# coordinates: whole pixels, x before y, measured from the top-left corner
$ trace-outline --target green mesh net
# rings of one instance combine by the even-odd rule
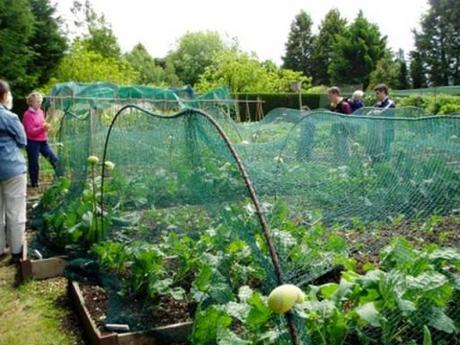
[[[372,107],[364,107],[356,110],[353,114],[354,115],[378,116],[382,117],[383,116],[390,116],[406,118],[418,117],[431,116],[431,115],[427,113],[424,109],[412,106],[408,106],[406,107],[398,108],[384,109]]]
[[[39,239],[50,254],[64,253],[73,259],[67,273],[74,279],[91,280],[104,287],[109,297],[108,309],[101,323],[126,323],[134,330],[147,330],[166,324],[189,321],[195,323],[189,341],[196,344],[459,344],[459,298],[460,130],[459,117],[431,117],[414,108],[380,111],[364,108],[359,115],[344,116],[324,111],[307,112],[290,109],[275,109],[255,124],[234,122],[235,103],[224,88],[199,97],[188,90],[156,90],[140,87],[117,87],[110,84],[58,86],[48,99],[48,115],[58,124],[56,138],[64,174],[43,197],[40,208],[44,215]],[[282,282],[298,285],[306,294],[305,302],[286,315],[274,314],[267,306],[267,295]]]

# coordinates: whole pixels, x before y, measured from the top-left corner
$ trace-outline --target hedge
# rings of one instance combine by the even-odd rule
[[[253,102],[259,99],[262,101],[262,108],[265,115],[273,109],[282,107],[299,109],[299,93],[279,93],[275,94],[271,93],[241,93],[239,94],[234,94],[233,97],[239,100],[239,107],[240,117],[242,121],[247,121],[249,120],[248,116],[250,115],[252,121],[256,120],[257,110],[257,103]],[[327,104],[327,99],[326,95],[302,93],[302,105],[312,109],[323,107]],[[250,102],[246,103],[245,100],[249,100]]]

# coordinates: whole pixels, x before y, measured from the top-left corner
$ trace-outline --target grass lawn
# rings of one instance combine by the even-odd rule
[[[71,308],[66,293],[66,282],[65,278],[59,278],[42,281],[34,281],[18,286],[17,281],[18,267],[9,263],[10,258],[2,258],[0,262],[0,345],[17,345],[21,344],[36,345],[75,345],[81,345],[85,344],[80,333],[78,323]]]

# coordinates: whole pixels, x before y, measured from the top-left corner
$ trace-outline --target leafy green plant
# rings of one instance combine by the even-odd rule
[[[418,339],[424,339],[425,344],[431,342],[431,330],[444,333],[446,337],[458,337],[458,314],[451,311],[458,309],[459,271],[460,253],[453,249],[441,249],[431,246],[422,251],[416,250],[405,240],[399,239],[382,250],[382,270],[373,269],[362,276],[350,270],[343,274],[340,284],[330,283],[310,287],[307,301],[299,311],[299,315],[305,319],[307,329],[317,344],[371,344],[376,341],[380,344],[394,344],[395,342],[403,344],[416,343]]]
[[[54,209],[60,205],[64,200],[69,191],[69,189],[71,182],[69,178],[64,176],[65,177],[59,177],[50,188],[45,191],[42,196],[40,200],[40,207],[41,207],[40,211],[50,211]]]

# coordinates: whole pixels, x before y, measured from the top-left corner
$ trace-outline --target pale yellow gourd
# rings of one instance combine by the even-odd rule
[[[304,302],[305,296],[301,289],[294,285],[290,284],[286,284],[278,287],[273,290],[270,294],[268,298],[268,305],[271,310],[279,314],[283,314],[287,312],[293,308],[295,304],[300,304]]]

